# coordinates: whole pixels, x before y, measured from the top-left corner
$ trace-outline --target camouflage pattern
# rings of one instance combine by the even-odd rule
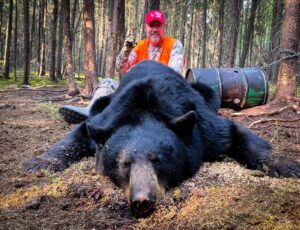
[[[178,40],[177,39],[172,49],[168,66],[172,68],[176,71],[182,74],[184,62],[184,53],[182,43]],[[126,65],[130,66],[130,63],[134,63],[137,57],[136,52],[133,50],[129,53],[126,46],[121,51],[116,60],[116,70],[118,73],[122,67],[123,69]],[[149,59],[158,61],[161,52],[161,48],[159,47],[155,47],[150,45],[148,49],[148,53]]]

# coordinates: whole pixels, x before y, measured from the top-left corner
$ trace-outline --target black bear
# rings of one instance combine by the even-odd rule
[[[83,157],[96,154],[96,166],[98,171],[110,177],[112,181],[127,192],[130,205],[134,214],[138,216],[147,216],[152,212],[163,191],[176,185],[195,174],[203,161],[211,161],[225,154],[251,169],[259,169],[272,176],[300,177],[300,164],[284,158],[280,159],[271,154],[271,146],[249,130],[240,126],[232,121],[217,115],[217,111],[220,105],[219,99],[209,87],[200,83],[189,84],[177,73],[164,65],[151,61],[143,61],[137,65],[123,77],[119,87],[115,93],[98,99],[93,106],[91,116],[68,134],[65,138],[56,144],[47,152],[30,160],[25,163],[26,168],[32,172],[42,168],[56,171],[62,170]]]

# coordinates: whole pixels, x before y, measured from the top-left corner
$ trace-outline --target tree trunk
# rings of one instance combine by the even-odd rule
[[[203,69],[205,66],[206,50],[206,43],[207,31],[206,26],[207,10],[207,0],[204,0],[203,5],[203,16],[202,20],[203,26],[203,30],[202,47],[202,65],[201,65]]]
[[[24,26],[24,72],[23,81],[23,85],[29,85],[29,81],[30,63],[30,43],[29,24],[29,16],[30,18],[29,11],[29,0],[23,0],[23,4]]]
[[[71,32],[72,38],[72,40],[75,34],[74,27],[75,29],[75,22],[77,10],[78,0],[74,0],[72,10],[70,17],[71,26],[70,24],[71,31],[73,31],[73,35]]]
[[[43,31],[43,26],[44,10],[44,2],[45,1],[41,0],[39,2],[39,15],[38,19],[39,17],[38,24],[38,39],[37,56],[37,61],[40,66],[41,59],[40,61],[41,53],[41,43]]]
[[[43,2],[43,16],[41,28],[41,46],[40,61],[39,76],[45,76],[45,68],[46,50],[46,34],[47,16],[47,0],[46,0],[44,1]]]
[[[77,70],[77,75],[78,79],[80,77],[81,67],[81,58],[78,58],[77,63],[78,63],[77,66],[78,67]],[[78,56],[81,57],[82,50],[82,46],[80,45],[79,45]],[[79,44],[83,44],[82,43],[82,33],[79,33]]]
[[[107,29],[108,31],[107,25],[109,25],[105,23],[108,19],[108,12],[107,14],[108,6],[108,0],[104,0],[103,7],[103,13],[102,18],[103,22],[102,26],[103,25],[101,29],[102,29],[102,37],[103,35],[102,44],[102,48],[101,63],[100,74],[103,76],[105,76],[106,68],[106,60],[107,46],[106,41],[107,43],[107,35],[108,37]]]
[[[289,96],[294,97],[296,94],[296,86],[297,64],[297,56],[294,56],[298,51],[298,46],[300,34],[300,5],[298,0],[285,0],[285,14],[283,23],[282,40],[281,54],[281,58],[284,59],[280,64],[279,74],[277,84],[277,88],[275,98],[276,101],[282,97]],[[293,57],[288,57],[293,55],[294,53]]]
[[[146,0],[145,3],[145,11],[146,13],[153,10],[159,10],[160,8],[160,0]]]
[[[283,0],[274,0],[273,13],[272,23],[271,36],[270,34],[271,41],[269,55],[270,53],[269,62],[271,63],[279,59],[280,55],[280,39],[281,41],[280,34],[282,21],[283,15],[283,7],[284,5]],[[277,80],[278,73],[279,69],[279,63],[274,63],[270,68],[269,76],[270,76],[272,82],[276,82]]]
[[[34,39],[35,41],[35,24],[36,20],[35,16],[36,8],[36,0],[33,1],[33,5],[32,9],[33,7],[32,16],[31,27],[30,42],[30,60],[32,56],[33,58]]]
[[[0,60],[2,60],[3,54],[4,41],[2,32],[3,18],[3,0],[0,0]]]
[[[58,29],[58,42],[57,49],[56,66],[56,76],[58,79],[62,79],[62,67],[63,43],[63,20],[64,22],[63,13],[62,4],[62,0],[60,2],[60,7],[58,15],[58,20],[59,24]]]
[[[229,67],[234,67],[235,63],[235,58],[237,42],[239,27],[239,18],[240,14],[241,0],[233,0],[232,5],[231,23],[230,34],[229,43],[229,47],[227,61],[226,66]]]
[[[214,66],[219,67],[221,66],[222,55],[223,49],[222,47],[223,43],[223,39],[224,21],[224,0],[221,0],[220,2],[219,9],[219,13],[218,26],[216,42],[215,50],[214,54]]]
[[[79,90],[76,84],[74,77],[74,72],[72,54],[72,44],[71,40],[70,21],[70,0],[63,0],[62,3],[63,14],[64,20],[64,50],[66,66],[66,73],[68,81],[68,95],[70,96],[74,96],[78,94],[79,94]]]
[[[110,15],[108,21],[107,28],[110,33],[108,33],[107,46],[107,53],[111,54],[107,57],[106,68],[106,72],[105,76],[108,77],[114,77],[115,71],[115,63],[117,52],[117,46],[118,42],[119,32],[118,33],[120,23],[119,20],[120,19],[118,15],[121,12],[119,12],[121,1],[125,1],[123,0],[116,0],[112,1],[109,1],[109,7],[108,9],[109,13],[113,12],[111,17]],[[111,22],[111,29],[109,29],[110,24]]]
[[[189,30],[188,39],[187,57],[187,62],[186,66],[187,68],[191,68],[191,44],[193,29],[193,25],[194,9],[194,0],[191,3],[191,9],[190,13],[191,17],[191,22]]]
[[[16,0],[14,0],[15,10],[14,27],[14,80],[17,81],[17,64],[18,48],[17,42],[18,40],[18,1]]]
[[[5,50],[4,67],[4,78],[9,79],[10,63],[11,39],[12,27],[13,9],[13,0],[10,0],[9,3],[9,8],[7,25],[6,38]]]
[[[84,39],[85,61],[85,92],[84,92],[86,96],[92,96],[97,87],[98,81],[96,71],[96,65],[95,42],[95,30],[94,7],[94,0],[84,0],[83,5],[84,3],[84,10],[83,14],[84,24]]]
[[[104,36],[103,31],[102,33],[104,23],[103,19],[104,9],[104,0],[99,0],[98,3],[98,36],[97,49],[96,58],[97,68],[96,66],[97,72],[97,76],[100,76],[101,74],[101,66],[103,50],[103,42]]]
[[[244,68],[246,57],[249,49],[250,39],[252,36],[254,29],[254,24],[256,12],[258,1],[259,0],[252,0],[252,3],[250,12],[250,16],[247,28],[246,29],[244,34],[244,38],[243,49],[240,61],[240,67],[243,68]]]
[[[71,12],[70,17],[70,28],[71,34],[72,52],[73,62],[74,74],[76,71],[76,66],[77,68],[76,61],[76,34],[75,23],[76,19],[77,11],[78,0],[74,0],[72,6],[72,10],[70,7]],[[78,17],[78,21],[80,16],[80,14]]]
[[[182,44],[184,48],[185,40],[185,33],[186,17],[187,13],[188,5],[189,0],[186,0],[186,3],[185,1],[183,5],[182,16],[180,26],[180,34],[179,38],[182,43]]]
[[[50,80],[55,81],[56,81],[55,73],[55,64],[56,44],[57,25],[58,15],[58,0],[53,0],[53,4],[52,19],[50,37],[51,44],[50,57],[50,65],[49,74]]]
[[[122,49],[126,34],[125,29],[125,0],[121,0],[119,6],[119,10],[118,8],[119,14],[118,22],[119,30],[119,39],[118,44],[117,51],[121,50],[121,47]]]

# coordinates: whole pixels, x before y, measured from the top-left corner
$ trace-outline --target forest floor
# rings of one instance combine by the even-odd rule
[[[33,90],[19,89],[11,89],[0,92],[0,225],[0,229],[110,229],[300,229],[300,179],[271,178],[259,172],[246,169],[230,159],[226,159],[222,162],[205,163],[194,177],[186,181],[182,185],[167,192],[157,206],[156,210],[149,218],[137,219],[133,217],[129,208],[123,191],[111,183],[107,178],[96,173],[94,157],[85,159],[62,172],[54,173],[44,171],[32,174],[26,172],[22,165],[24,161],[42,153],[48,149],[74,127],[64,122],[57,113],[58,107],[71,101],[58,101],[67,92],[61,87],[46,87]],[[257,120],[273,118],[273,121],[253,125],[251,129],[260,136],[270,141],[276,155],[286,155],[300,162],[300,115],[292,111],[285,111],[271,117],[245,117],[231,118],[247,126]],[[84,105],[83,101],[76,101],[74,105]],[[58,100],[55,102],[49,102],[50,97]]]

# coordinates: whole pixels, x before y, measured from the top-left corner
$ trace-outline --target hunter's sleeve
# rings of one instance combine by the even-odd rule
[[[178,40],[177,39],[175,43],[173,46],[171,53],[170,59],[168,65],[169,67],[173,68],[173,69],[181,74],[182,74],[184,63],[184,54],[183,47],[182,43]]]
[[[133,49],[130,53],[124,52],[122,49],[120,53],[117,57],[116,60],[116,71],[120,73],[122,76],[125,73],[135,64],[137,56],[135,51]]]

